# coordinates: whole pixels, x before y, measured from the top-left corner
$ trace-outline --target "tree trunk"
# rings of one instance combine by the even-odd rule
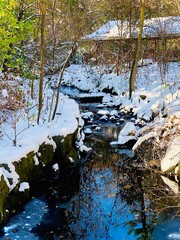
[[[33,56],[32,71],[31,87],[31,98],[34,99],[34,84],[36,72],[37,56],[38,42],[39,28],[39,24],[35,27],[34,32],[34,40],[35,44],[33,52]]]
[[[130,100],[132,96],[132,93],[135,89],[135,81],[137,69],[138,62],[141,48],[142,36],[144,20],[145,4],[145,0],[141,0],[140,3],[140,23],[138,29],[137,43],[132,67],[131,72],[130,78],[129,81],[129,96]]]
[[[55,118],[56,113],[59,101],[59,96],[61,84],[63,76],[64,71],[67,66],[68,66],[69,62],[71,59],[75,54],[78,47],[77,43],[76,45],[75,43],[72,48],[70,53],[65,61],[65,62],[60,72],[58,85],[57,88],[57,92],[55,106],[53,113],[52,120]]]
[[[41,13],[41,24],[40,29],[41,33],[40,56],[40,71],[39,88],[39,99],[38,112],[37,123],[39,124],[41,112],[43,104],[43,86],[44,68],[44,61],[45,43],[45,24],[46,8],[46,4],[43,0],[41,3],[40,9]]]

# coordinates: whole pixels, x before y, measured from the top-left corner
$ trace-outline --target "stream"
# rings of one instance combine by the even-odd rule
[[[106,119],[96,113],[99,111],[98,103],[90,104],[80,104],[82,112],[93,112],[95,117],[86,119],[86,124],[84,130],[86,132],[85,145],[92,149],[87,158],[83,158],[74,169],[67,169],[63,172],[52,173],[40,182],[35,184],[32,188],[32,199],[21,209],[13,216],[0,233],[0,239],[7,240],[26,239],[30,240],[57,239],[71,240],[75,239],[96,240],[104,239],[121,240],[134,240],[138,239],[145,240],[176,240],[180,239],[180,231],[179,204],[180,200],[170,191],[163,181],[157,169],[147,169],[133,157],[133,152],[129,149],[119,149],[110,146],[110,142],[116,140],[121,129],[126,122],[131,120],[126,116],[116,116],[116,118]]]

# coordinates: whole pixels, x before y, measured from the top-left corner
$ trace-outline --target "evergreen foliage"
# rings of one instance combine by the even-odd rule
[[[12,68],[16,67],[16,71],[24,63],[23,46],[27,39],[32,38],[34,20],[29,17],[33,14],[31,9],[31,5],[26,8],[22,2],[11,0],[2,0],[0,3],[0,64],[3,69],[1,70],[5,70],[8,68]]]

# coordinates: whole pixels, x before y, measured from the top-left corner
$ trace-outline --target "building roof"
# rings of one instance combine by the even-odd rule
[[[129,21],[125,21],[115,20],[114,21],[110,20],[96,31],[82,38],[82,40],[101,40],[122,39],[135,38],[137,37],[138,29],[138,24],[135,25],[137,26],[132,26]],[[159,37],[163,35],[174,36],[180,36],[180,19],[179,15],[178,17],[170,16],[172,17],[163,17],[147,19],[144,22],[143,33],[142,37],[145,38],[150,38]]]

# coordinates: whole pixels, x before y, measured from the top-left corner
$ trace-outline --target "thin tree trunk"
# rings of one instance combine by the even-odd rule
[[[56,113],[58,106],[59,100],[59,96],[61,84],[63,76],[63,74],[65,69],[68,65],[71,59],[75,54],[78,47],[78,45],[76,44],[74,44],[69,55],[68,56],[60,72],[59,76],[59,80],[57,88],[57,92],[55,106],[53,113],[52,120],[55,118]]]
[[[142,36],[144,20],[145,4],[145,0],[141,0],[140,3],[140,22],[138,30],[137,42],[135,54],[131,71],[130,79],[129,80],[129,96],[130,100],[132,96],[132,93],[135,89],[135,80],[137,71],[137,67],[140,53],[142,40]]]
[[[32,73],[31,88],[31,98],[34,99],[34,84],[36,72],[37,56],[38,40],[37,41],[38,37],[39,33],[38,34],[39,30],[39,23],[37,27],[36,26],[34,32],[34,36],[35,46],[33,52],[33,60],[32,69]]]
[[[142,181],[143,183],[142,178],[142,174],[143,173],[139,172],[139,175],[137,179],[139,190],[140,192],[139,197],[141,210],[140,208],[140,214],[142,226],[143,231],[145,238],[146,236],[148,240],[148,234],[147,221],[146,217],[145,202],[144,191]]]
[[[43,0],[41,3],[40,9],[41,13],[41,24],[40,28],[41,34],[41,39],[40,56],[40,71],[39,88],[39,101],[38,112],[37,123],[39,124],[41,112],[43,104],[43,86],[44,68],[44,60],[45,42],[45,24],[46,8],[46,4]]]
[[[53,37],[53,55],[52,53],[53,61],[53,65],[52,63],[53,67],[53,71],[55,67],[55,58],[56,44],[57,40],[56,39],[56,28],[55,30],[56,27],[54,19],[55,21],[55,15],[54,17],[56,5],[56,0],[54,0],[54,1],[52,9],[52,23]]]

